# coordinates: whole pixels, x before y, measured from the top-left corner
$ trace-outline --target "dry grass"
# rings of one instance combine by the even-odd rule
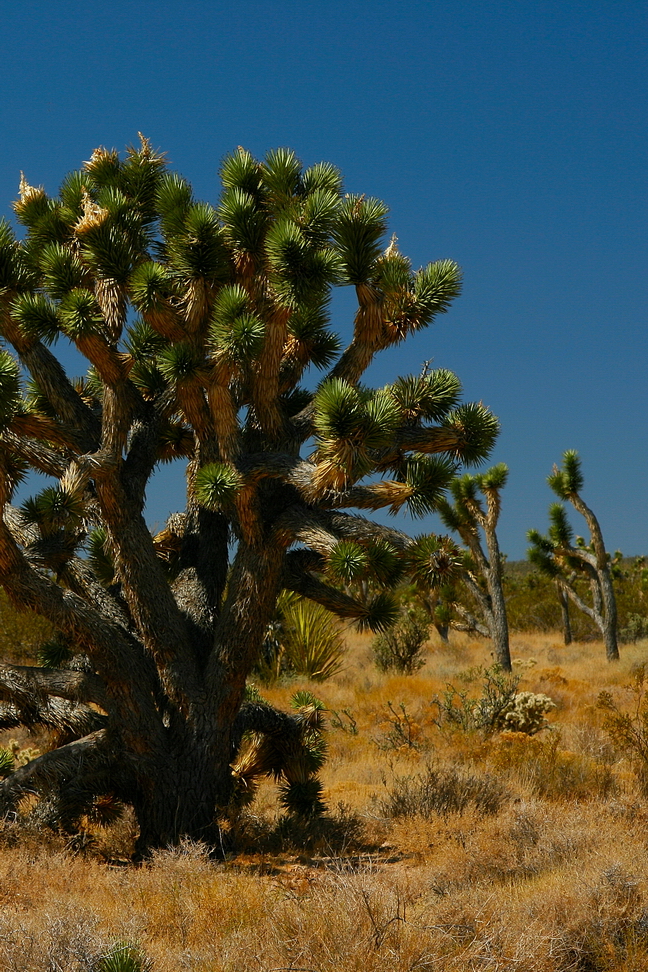
[[[139,941],[157,972],[266,972],[291,969],[318,972],[395,972],[516,969],[527,972],[637,972],[648,968],[648,800],[640,792],[631,763],[612,748],[602,728],[595,697],[606,688],[621,702],[633,666],[645,659],[647,643],[626,647],[620,664],[607,666],[601,644],[561,646],[557,638],[531,634],[512,640],[521,690],[547,693],[558,705],[548,716],[555,729],[532,737],[506,732],[490,738],[438,729],[430,699],[463,670],[489,662],[487,643],[459,637],[451,648],[432,648],[427,665],[413,677],[380,675],[370,662],[367,639],[352,637],[345,671],[313,689],[338,716],[324,777],[330,807],[343,802],[349,809],[305,851],[290,847],[289,833],[270,839],[277,808],[274,787],[263,787],[250,824],[266,851],[245,853],[225,864],[213,864],[199,845],[158,854],[151,864],[138,869],[104,862],[125,853],[126,831],[98,837],[97,852],[76,854],[55,839],[46,844],[38,834],[17,836],[9,823],[0,836],[0,968],[15,972],[90,972],[115,940]],[[407,815],[392,815],[388,796],[409,786]],[[285,705],[296,683],[265,690],[271,701]],[[418,804],[421,779],[448,790]],[[490,779],[505,791],[500,803],[488,802]]]

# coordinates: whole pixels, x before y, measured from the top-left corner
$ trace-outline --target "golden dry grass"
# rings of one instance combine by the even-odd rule
[[[648,644],[625,646],[620,664],[607,665],[602,644],[562,646],[558,638],[532,634],[514,637],[512,652],[523,690],[547,693],[558,705],[548,716],[555,728],[531,738],[509,732],[487,739],[439,730],[429,700],[461,671],[490,661],[487,643],[458,636],[451,647],[432,647],[426,666],[413,676],[382,676],[372,665],[367,639],[351,636],[346,670],[322,685],[310,686],[336,715],[324,777],[330,806],[347,805],[341,824],[355,813],[363,826],[362,838],[350,827],[348,844],[327,845],[326,836],[307,851],[268,842],[223,864],[211,862],[199,845],[159,853],[150,864],[139,869],[104,862],[124,849],[125,832],[98,838],[105,855],[75,853],[60,841],[22,834],[8,823],[0,839],[0,968],[14,972],[89,971],[117,938],[140,942],[156,972],[276,972],[289,969],[322,972],[414,972],[418,970],[519,970],[523,972],[637,972],[648,969],[648,806],[628,758],[612,749],[595,705],[598,692],[607,688],[622,702],[633,666],[645,660]],[[383,803],[400,778],[424,773],[427,764],[506,788],[506,796],[498,813],[479,813],[471,803],[463,811],[390,819]],[[267,836],[277,809],[274,787],[266,785],[253,809],[252,825]],[[412,746],[393,737],[395,714],[404,714],[408,717]],[[298,685],[293,683],[264,690],[268,699],[283,706]]]

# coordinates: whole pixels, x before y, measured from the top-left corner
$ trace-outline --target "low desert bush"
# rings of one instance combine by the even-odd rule
[[[547,695],[528,692],[517,692],[520,676],[506,673],[498,665],[486,669],[472,669],[460,676],[466,685],[481,681],[481,694],[476,697],[469,687],[460,688],[448,683],[444,692],[432,698],[431,703],[437,710],[435,722],[439,728],[454,728],[469,732],[480,732],[485,735],[502,731],[510,731],[533,735],[548,727],[544,717],[556,705]]]
[[[637,640],[648,638],[648,618],[639,614],[631,613],[628,616],[626,625],[618,630],[619,640],[623,643],[636,643]]]
[[[450,814],[462,814],[467,808],[473,808],[479,815],[493,815],[498,813],[510,796],[505,786],[496,778],[490,775],[477,776],[451,768],[439,768],[427,763],[424,771],[415,775],[395,776],[390,785],[384,780],[386,793],[378,802],[379,809],[385,817],[392,818],[413,817],[417,816],[428,819],[434,816],[446,816]]]
[[[425,663],[422,652],[423,647],[429,636],[431,621],[429,615],[419,609],[408,608],[393,627],[378,635],[373,641],[371,646],[376,664],[379,670],[383,672],[395,671],[401,674],[410,675],[419,670]]]
[[[631,701],[630,712],[621,709],[609,691],[602,691],[598,696],[597,707],[604,712],[603,727],[617,749],[626,754],[634,765],[643,791],[648,793],[648,680],[646,667],[643,663],[634,670],[630,684],[625,688],[630,691]]]
[[[360,816],[343,803],[339,803],[335,810],[324,815],[308,818],[285,814],[273,821],[251,814],[243,815],[237,823],[236,836],[237,851],[276,854],[297,852],[315,854],[338,855],[361,850],[365,843],[365,826]]]
[[[380,724],[381,733],[373,739],[379,750],[388,751],[394,750],[406,754],[410,752],[418,752],[425,748],[426,741],[423,736],[423,731],[420,723],[416,721],[408,711],[404,702],[400,702],[396,709],[392,702],[388,701],[384,720]]]
[[[604,799],[614,794],[618,788],[610,765],[587,755],[561,749],[561,734],[553,731],[547,739],[540,739],[516,732],[504,731],[494,740],[489,755],[489,762],[499,772],[505,771],[525,784],[535,796],[553,801]]]

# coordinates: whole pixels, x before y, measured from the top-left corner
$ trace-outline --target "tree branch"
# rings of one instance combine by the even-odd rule
[[[87,772],[88,768],[98,766],[106,760],[106,756],[102,749],[102,745],[105,741],[105,730],[99,730],[57,749],[47,752],[14,771],[11,775],[0,783],[0,805],[6,812],[12,809],[25,793],[37,793],[41,787],[46,788],[77,777]]]
[[[75,702],[94,703],[107,711],[109,703],[104,683],[97,675],[82,671],[67,670],[22,666],[14,666],[2,665],[0,669],[0,699],[11,701],[17,704],[29,703],[46,695],[53,696]]]

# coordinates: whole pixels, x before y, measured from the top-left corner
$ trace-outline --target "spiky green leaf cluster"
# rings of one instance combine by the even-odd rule
[[[414,543],[407,551],[407,563],[408,571],[417,585],[426,588],[438,588],[442,585],[450,583],[459,578],[464,568],[462,552],[450,538],[428,534],[417,537]]]
[[[58,486],[51,486],[46,488],[34,497],[27,499],[21,507],[21,514],[25,523],[39,528],[43,536],[49,535],[59,530],[77,530],[82,526],[85,513],[85,508],[83,497],[75,492],[70,492]]]
[[[0,428],[5,427],[9,422],[20,405],[21,397],[19,366],[13,357],[6,350],[0,350]]]
[[[402,377],[389,386],[389,391],[398,404],[404,419],[410,421],[419,420],[436,421],[443,418],[453,409],[459,405],[462,384],[455,374],[445,369],[438,369],[423,375]]]
[[[405,463],[404,478],[405,482],[413,489],[413,493],[406,501],[409,512],[415,517],[421,517],[437,510],[446,490],[450,487],[457,470],[457,463],[449,458],[441,456],[427,456],[423,454],[415,454]]]
[[[562,469],[555,467],[547,481],[551,489],[562,499],[568,500],[571,496],[580,492],[584,484],[584,480],[582,475],[580,458],[575,450],[568,450],[563,455]]]
[[[203,467],[197,474],[195,481],[195,490],[198,501],[208,509],[218,509],[232,502],[241,486],[241,477],[234,468],[226,464],[220,463],[213,463]]]

